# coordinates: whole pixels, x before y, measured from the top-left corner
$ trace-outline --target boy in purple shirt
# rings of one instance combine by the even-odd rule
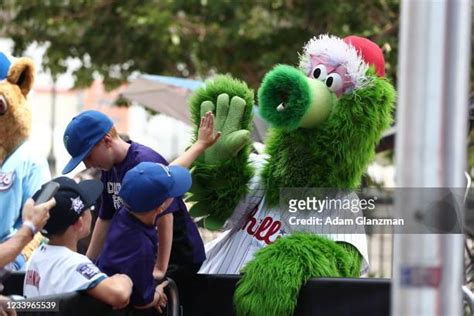
[[[134,283],[130,302],[137,308],[148,308],[154,306],[160,311],[166,304],[166,299],[162,292],[163,285],[156,286],[153,276],[153,271],[157,249],[157,243],[155,225],[158,215],[162,213],[173,203],[173,199],[181,196],[188,191],[191,185],[191,175],[187,169],[196,158],[206,149],[217,141],[220,135],[213,130],[213,115],[209,112],[202,121],[199,131],[198,139],[187,151],[168,166],[159,163],[149,162],[142,162],[127,172],[122,182],[119,197],[123,200],[123,205],[114,217],[102,252],[98,261],[99,268],[109,275],[120,273],[128,274]]]
[[[62,173],[68,173],[83,161],[87,167],[95,167],[102,170],[101,180],[104,185],[101,206],[92,236],[90,245],[87,251],[87,256],[92,259],[96,259],[99,255],[108,232],[112,218],[122,205],[122,201],[118,194],[120,190],[125,173],[141,162],[148,161],[168,164],[164,158],[150,148],[134,142],[127,143],[120,138],[111,120],[105,115],[97,111],[84,111],[77,116],[69,123],[64,135],[64,145],[72,157]],[[159,218],[156,224],[158,231],[159,249],[154,274],[161,277],[168,269],[168,262],[173,270],[177,269],[179,274],[196,273],[205,258],[204,245],[197,229],[188,212],[183,200],[177,197],[167,210]]]

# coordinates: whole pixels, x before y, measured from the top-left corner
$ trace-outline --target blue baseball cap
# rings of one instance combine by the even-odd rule
[[[113,126],[112,120],[107,116],[99,111],[89,110],[90,111],[85,111],[73,118],[66,128],[63,139],[64,144],[68,152],[72,157],[61,173],[66,174],[72,171],[82,161],[86,158],[93,148],[110,130]]]
[[[166,166],[160,163],[148,162],[142,162],[127,172],[123,179],[119,195],[122,199],[130,208],[131,212],[148,212],[158,207],[168,198],[181,196],[188,191],[192,183],[190,172],[185,168],[175,165]]]
[[[4,53],[0,52],[0,80],[6,79],[11,65],[11,61],[9,59]]]

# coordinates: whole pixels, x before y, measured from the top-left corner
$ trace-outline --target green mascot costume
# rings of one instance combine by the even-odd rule
[[[189,199],[194,204],[190,211],[194,217],[205,217],[204,225],[212,230],[225,229],[225,233],[206,247],[207,259],[199,272],[217,274],[242,274],[234,299],[238,315],[291,315],[295,308],[300,287],[311,277],[358,277],[368,266],[366,234],[324,232],[324,225],[290,226],[288,207],[280,203],[280,190],[284,188],[330,188],[353,191],[359,185],[362,175],[373,156],[382,132],[390,125],[395,93],[393,86],[384,77],[384,60],[381,49],[368,39],[352,36],[343,39],[327,34],[310,39],[301,55],[299,69],[279,64],[265,76],[258,92],[259,113],[271,126],[265,145],[265,153],[261,155],[250,154],[250,129],[253,105],[253,94],[244,83],[226,76],[217,76],[192,96],[191,105],[193,121],[198,126],[200,118],[206,111],[214,111],[216,129],[222,132],[222,138],[196,162],[193,169],[193,185]]]

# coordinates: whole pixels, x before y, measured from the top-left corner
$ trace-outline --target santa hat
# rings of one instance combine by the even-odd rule
[[[356,36],[349,36],[344,39],[334,36],[325,34],[317,37],[313,37],[304,47],[303,54],[300,55],[300,68],[306,73],[310,73],[311,69],[311,56],[323,56],[329,59],[332,63],[344,65],[356,89],[360,88],[366,85],[370,80],[366,75],[369,66],[374,66],[377,75],[384,76],[384,58],[381,49],[374,43],[368,39]]]
[[[362,57],[366,63],[374,67],[377,75],[381,77],[385,76],[385,62],[383,54],[381,49],[378,45],[366,38],[361,37],[357,36],[348,36],[343,39],[343,41],[350,45],[352,45]]]

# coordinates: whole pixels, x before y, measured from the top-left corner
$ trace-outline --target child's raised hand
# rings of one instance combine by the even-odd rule
[[[201,119],[200,125],[198,133],[198,138],[197,142],[201,144],[206,148],[210,147],[217,142],[221,135],[221,132],[216,131],[214,128],[214,116],[212,112],[208,111]]]
[[[250,143],[250,131],[242,128],[242,124],[246,111],[252,111],[247,106],[245,100],[238,96],[231,97],[227,93],[222,93],[217,97],[216,104],[209,100],[202,102],[201,107],[201,117],[205,119],[210,111],[215,112],[216,117],[211,121],[218,131],[222,132],[222,135],[217,143],[205,151],[204,158],[205,162],[210,163],[220,163],[234,157],[245,145]],[[203,119],[201,119],[201,124],[203,123]]]
[[[214,128],[214,115],[209,110],[201,119],[198,134],[198,138],[196,142],[184,153],[174,160],[171,164],[176,164],[184,167],[189,168],[199,155],[206,151],[209,147],[213,145],[220,139],[221,133],[216,131]]]

